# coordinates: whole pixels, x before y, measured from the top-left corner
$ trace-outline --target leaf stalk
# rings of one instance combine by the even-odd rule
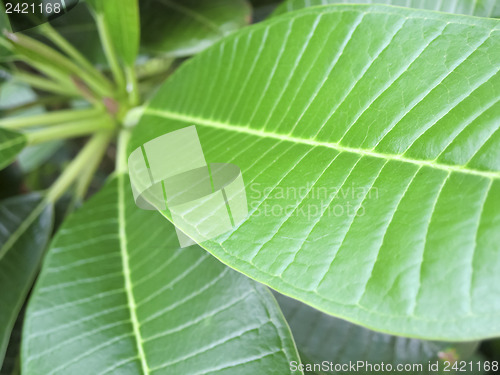
[[[65,110],[46,113],[34,116],[6,118],[7,119],[0,119],[0,126],[12,129],[21,129],[33,126],[38,126],[55,125],[67,122],[70,122],[82,120],[90,120],[90,119],[104,114],[103,110],[99,108],[88,108],[90,109],[72,110]]]
[[[69,187],[76,179],[88,166],[90,161],[94,160],[96,155],[103,154],[108,145],[113,133],[112,131],[103,131],[95,134],[87,143],[72,162],[68,166],[47,192],[44,200],[49,203],[54,203],[66,192]]]
[[[64,139],[82,136],[105,130],[114,130],[114,124],[110,117],[101,116],[103,117],[91,118],[80,121],[76,121],[70,124],[62,125],[41,129],[40,130],[26,133],[28,140],[28,144],[32,145],[54,140]]]
[[[120,65],[119,61],[111,41],[111,37],[107,28],[107,26],[102,15],[98,13],[95,13],[95,17],[96,23],[104,52],[109,64],[114,78],[119,90],[123,91],[125,87],[125,79],[122,71]]]

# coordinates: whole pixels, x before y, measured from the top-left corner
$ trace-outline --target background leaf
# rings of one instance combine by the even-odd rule
[[[299,360],[288,328],[271,293],[265,288],[226,267],[197,247],[180,249],[172,226],[157,213],[141,210],[134,205],[127,175],[119,175],[64,223],[52,244],[41,275],[28,308],[23,338],[23,372],[30,374],[114,374],[118,373],[187,374],[282,374],[289,373],[289,360]]]
[[[30,103],[36,101],[38,97],[34,91],[28,86],[24,84],[10,80],[0,84],[0,112],[3,116],[3,111]],[[22,111],[22,115],[32,115],[46,112],[42,105]]]
[[[16,131],[0,128],[0,169],[5,167],[14,161],[18,153],[20,153],[27,143],[27,139],[24,134]]]
[[[373,365],[382,363],[392,365],[395,372],[398,364],[422,364],[424,371],[404,371],[406,375],[428,374],[439,374],[445,372],[439,372],[428,371],[428,363],[441,362],[439,368],[443,371],[444,365],[439,357],[445,353],[453,353],[454,358],[458,361],[469,361],[477,348],[479,342],[453,343],[420,340],[388,335],[372,331],[337,318],[331,317],[300,302],[276,293],[277,299],[290,326],[303,363],[320,365],[324,361],[340,364],[356,363],[358,361],[365,361]],[[353,372],[319,371],[318,373],[348,374]],[[460,373],[469,374],[476,374],[477,370],[471,371],[467,369]],[[380,373],[380,371],[364,371],[364,375]],[[449,374],[456,373],[450,370]]]
[[[208,162],[231,162],[241,167],[249,202],[249,217],[232,231],[201,245],[228,265],[285,294],[305,302],[322,311],[374,329],[398,335],[437,340],[472,340],[500,335],[500,165],[500,21],[386,6],[345,6],[313,7],[278,17],[236,33],[190,60],[172,75],[151,102],[134,133],[130,151],[161,134],[195,124]]]
[[[33,171],[49,160],[52,155],[54,155],[57,150],[61,148],[64,142],[57,140],[39,144],[24,148],[19,155],[18,159],[20,166],[24,173],[27,173]]]
[[[36,194],[25,195],[7,199],[0,202],[0,254],[0,294],[2,298],[2,307],[0,311],[0,368],[4,357],[14,323],[30,289],[37,273],[45,247],[50,237],[52,227],[53,213],[51,206],[47,206],[29,223],[28,219],[41,203],[41,197]]]
[[[42,104],[38,105],[30,106],[31,103],[35,103],[37,99],[37,95],[29,86],[8,80],[6,83],[0,85],[0,115],[4,114],[10,118],[24,116],[32,116],[47,112]],[[53,141],[25,147],[24,147],[18,156],[19,163],[23,172],[30,172],[41,165],[61,147],[63,141]],[[13,114],[8,112],[13,110]],[[26,108],[21,107],[26,106]]]
[[[16,82],[7,81],[4,83],[0,83],[0,115],[7,117],[9,109],[18,108],[31,102],[37,101],[37,94],[27,85]],[[0,169],[5,167],[14,161],[17,156],[27,145],[27,139],[24,134],[14,130],[7,129],[0,127]],[[39,105],[16,112],[8,117],[23,116],[27,116],[39,114],[45,112],[44,106]]]
[[[179,57],[193,55],[206,48],[224,36],[248,24],[251,17],[251,9],[246,0],[148,0],[140,2],[141,11],[142,43],[145,49],[168,56]]]
[[[425,9],[451,13],[477,16],[482,17],[500,17],[500,3],[496,0],[449,0],[445,1],[423,0],[287,0],[280,5],[273,15],[277,15],[311,6],[327,5],[332,4],[384,4],[421,9]]]
[[[93,7],[98,16],[103,18],[111,37],[114,49],[126,65],[133,66],[138,53],[140,37],[140,28],[139,17],[138,0],[107,0],[105,1],[97,0],[86,1]]]

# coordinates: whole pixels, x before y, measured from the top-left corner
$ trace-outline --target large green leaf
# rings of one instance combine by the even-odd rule
[[[191,374],[289,374],[289,362],[298,358],[289,330],[271,293],[264,287],[231,270],[197,247],[179,249],[172,225],[156,213],[141,210],[135,206],[127,175],[118,175],[62,226],[51,246],[43,269],[27,311],[22,350],[23,372],[27,374]]]
[[[193,55],[209,46],[224,36],[248,24],[251,16],[251,9],[246,0],[149,0],[140,2],[141,10],[141,18],[142,40],[145,49],[166,55],[176,57]]]
[[[280,16],[232,35],[183,65],[166,83],[152,101],[134,132],[130,151],[164,132],[196,124],[208,162],[231,162],[241,167],[249,201],[249,217],[232,231],[201,245],[225,263],[285,294],[301,300],[325,312],[387,333],[439,340],[467,340],[500,335],[500,73],[500,21],[386,6],[355,5],[314,7]]]
[[[0,169],[5,167],[11,163],[27,144],[27,140],[26,136],[22,133],[12,130],[5,129],[0,127]]]
[[[11,337],[5,355],[3,363],[0,368],[0,375],[20,375],[20,360],[19,356],[20,350],[22,329],[23,317],[23,312],[21,311],[15,323],[11,333]]]
[[[388,335],[372,331],[337,318],[322,313],[300,302],[281,295],[275,295],[290,326],[301,357],[306,369],[317,370],[310,373],[327,374],[350,374],[349,364],[360,361],[374,365],[384,363],[386,367],[391,364],[394,372],[400,368],[405,375],[455,373],[455,371],[444,372],[444,357],[458,361],[470,361],[478,346],[478,342],[452,343],[419,340]],[[468,367],[459,372],[465,374],[478,374],[477,368]],[[439,371],[428,371],[428,363],[439,363]],[[370,371],[367,367],[360,369],[363,374],[376,374],[382,371]],[[329,365],[331,363],[338,366],[345,366],[337,371]],[[383,371],[390,374],[392,371]]]
[[[44,250],[50,237],[53,219],[53,212],[50,205],[40,210],[41,197],[36,194],[6,199],[0,202],[0,293],[2,306],[0,310],[0,368],[2,363],[13,326],[38,271]],[[34,219],[30,219],[34,212],[36,213]]]
[[[383,4],[422,9],[426,9],[445,12],[483,17],[500,17],[500,3],[496,0],[449,0],[445,1],[431,0],[287,0],[278,7],[273,15],[277,15],[311,6],[346,3],[357,4]]]
[[[101,17],[106,26],[106,30],[109,34],[114,48],[124,63],[130,66],[134,64],[138,53],[140,36],[139,11],[138,0],[87,0],[87,2],[95,10],[97,17]]]

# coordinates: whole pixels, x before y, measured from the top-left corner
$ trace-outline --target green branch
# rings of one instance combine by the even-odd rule
[[[94,157],[96,153],[101,153],[103,149],[105,150],[113,133],[108,131],[95,134],[79,153],[76,158],[72,161],[64,171],[48,190],[44,198],[6,241],[0,249],[0,261],[12,246],[26,230],[36,219],[43,211],[47,205],[54,204],[67,190],[85,168],[90,160]]]
[[[119,134],[118,139],[116,155],[116,159],[115,172],[120,173],[128,173],[127,151],[127,147],[131,137],[131,133],[129,129],[122,129]]]
[[[50,112],[33,116],[19,117],[0,119],[0,126],[12,129],[20,129],[33,126],[53,125],[81,120],[81,121],[90,119],[104,114],[103,110],[98,108],[89,108],[91,109],[71,110],[65,110],[53,112]]]
[[[111,118],[102,116],[103,117],[91,118],[80,121],[76,121],[70,124],[64,125],[60,125],[26,133],[28,140],[28,144],[32,145],[54,140],[70,138],[82,136],[94,133],[98,131],[107,130],[114,130],[114,124]]]
[[[45,198],[45,202],[53,203],[58,200],[83,171],[87,168],[89,161],[93,160],[96,154],[102,154],[107,147],[113,133],[114,132],[108,131],[97,133],[91,138],[73,161],[68,166],[60,176],[49,189]]]
[[[102,147],[95,150],[95,151],[89,159],[85,167],[81,172],[76,182],[75,193],[75,199],[80,201],[84,199],[89,187],[93,177],[99,166],[102,160],[107,149],[107,143],[106,147]]]
[[[6,32],[5,34],[9,41],[13,44],[15,51],[22,55],[22,59],[27,63],[36,67],[33,63],[35,62],[47,69],[48,66],[50,71],[58,70],[62,74],[70,75],[73,74],[81,79],[96,93],[101,97],[112,96],[112,93],[102,80],[94,77],[63,55],[55,50],[40,42],[28,36],[20,34],[15,34]]]
[[[37,62],[32,60],[26,56],[18,55],[17,58],[18,60],[30,65],[40,72],[46,76],[50,78],[64,90],[68,92],[72,92],[76,93],[80,95],[74,84],[71,79],[70,75],[66,73],[61,71],[53,66]],[[22,74],[28,74],[27,72]]]
[[[125,72],[127,79],[127,90],[129,98],[129,102],[130,106],[134,107],[138,105],[140,100],[137,77],[134,68],[132,67],[127,66],[126,68],[125,66]]]
[[[107,28],[107,26],[102,15],[98,13],[95,13],[95,18],[101,42],[103,49],[111,69],[114,78],[119,90],[123,90],[125,87],[125,79],[119,63],[119,61],[111,41],[111,37]]]
[[[13,79],[27,84],[34,88],[42,90],[51,93],[68,96],[80,96],[80,94],[76,88],[72,85],[69,85],[69,80],[63,85],[59,82],[55,82],[52,80],[33,74],[21,72],[17,72],[13,74]]]
[[[56,45],[90,74],[96,79],[102,81],[103,85],[105,85],[110,92],[111,90],[111,82],[89,62],[90,61],[86,58],[55,29],[48,23],[43,24],[41,29],[45,32],[43,35],[47,37]]]

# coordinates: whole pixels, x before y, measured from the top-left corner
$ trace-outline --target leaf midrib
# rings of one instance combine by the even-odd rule
[[[2,260],[7,253],[17,241],[25,232],[36,219],[41,215],[43,210],[49,205],[45,200],[42,200],[34,209],[19,225],[15,230],[9,237],[5,243],[0,246],[0,260]]]
[[[137,307],[133,293],[130,268],[130,262],[129,258],[125,224],[125,206],[124,173],[118,175],[118,223],[120,247],[124,280],[125,284],[124,288],[126,292],[128,305],[130,313],[130,317],[132,325],[138,353],[138,357],[141,363],[142,370],[145,375],[150,374],[150,371],[147,363],[143,345],[142,346],[143,341],[140,329],[140,325],[136,311]]]
[[[283,134],[271,132],[267,132],[242,125],[237,125],[170,111],[155,109],[146,109],[145,114],[191,123],[202,126],[255,136],[262,138],[269,138],[299,144],[303,144],[315,147],[326,147],[341,152],[346,152],[358,154],[362,156],[366,156],[378,158],[385,160],[393,160],[413,164],[420,167],[427,166],[431,168],[447,171],[449,173],[454,172],[478,176],[495,180],[500,180],[500,171],[484,171],[476,170],[460,166],[447,165],[432,161],[414,159],[395,154],[387,154],[365,149],[349,147],[333,142],[323,142],[310,139],[305,139]]]

